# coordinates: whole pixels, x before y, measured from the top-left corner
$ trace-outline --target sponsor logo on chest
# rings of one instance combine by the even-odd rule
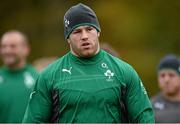
[[[71,71],[72,67],[68,68],[70,69],[64,68],[63,67],[62,72],[67,73],[69,73],[71,76]]]
[[[108,81],[113,81],[114,72],[111,71],[113,70],[110,70],[106,63],[101,63],[101,66],[104,70],[105,71],[102,73],[104,77],[105,75],[106,81],[110,82]],[[73,67],[65,67],[67,68],[62,68],[62,73],[66,73],[70,75],[72,75],[72,71]]]

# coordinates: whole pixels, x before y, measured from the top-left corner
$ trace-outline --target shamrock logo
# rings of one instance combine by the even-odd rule
[[[104,74],[107,78],[108,76],[108,80],[109,79],[115,75],[113,74],[115,73],[111,72],[111,70],[107,70]]]

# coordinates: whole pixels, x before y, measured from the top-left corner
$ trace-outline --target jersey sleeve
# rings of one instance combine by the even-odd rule
[[[151,103],[147,94],[145,87],[144,88],[143,84],[135,70],[131,67],[130,72],[127,77],[127,89],[125,97],[125,103],[127,107],[129,117],[132,122],[137,123],[154,123],[154,115]]]
[[[34,89],[30,95],[30,99],[24,116],[23,123],[35,123],[48,122],[49,116],[50,116],[51,106],[51,98],[50,89],[47,83],[48,83],[40,74],[36,81],[36,83]]]

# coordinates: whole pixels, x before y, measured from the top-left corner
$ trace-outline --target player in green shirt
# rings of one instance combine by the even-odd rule
[[[154,116],[151,104],[147,95],[147,93],[138,75],[130,65],[100,49],[99,43],[100,27],[94,11],[84,4],[79,4],[70,8],[66,13],[64,17],[64,21],[65,37],[70,46],[70,52],[47,67],[40,75],[37,80],[34,90],[31,95],[31,97],[23,122],[30,122],[37,123],[41,122],[62,123],[118,123],[122,122],[121,117],[121,108],[120,103],[121,95],[121,89],[125,89],[124,102],[128,112],[128,116],[131,122],[144,123],[154,123]]]
[[[35,78],[37,77],[37,73],[35,69],[30,65],[26,64],[26,57],[28,56],[29,52],[28,42],[27,41],[25,35],[18,31],[13,30],[13,31],[6,32],[2,37],[1,42],[1,46],[0,50],[4,66],[0,68],[0,123],[15,123],[22,122],[23,117],[27,106],[29,97],[32,90],[32,88],[35,82]]]

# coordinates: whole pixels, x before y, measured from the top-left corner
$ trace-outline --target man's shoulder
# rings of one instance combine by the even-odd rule
[[[133,77],[138,77],[137,73],[133,67],[128,63],[122,59],[111,55],[107,53],[105,55],[105,59],[109,61],[114,69],[114,70],[117,74],[118,75],[122,78],[126,80],[131,79],[133,75]]]
[[[119,72],[123,71],[124,74],[128,74],[128,75],[132,72],[136,70],[132,67],[134,66],[132,66],[127,62],[120,57],[116,57],[111,55],[107,53],[106,55],[107,55],[111,62],[112,63],[114,63],[112,65],[116,68],[117,68]]]
[[[114,56],[109,53],[108,53],[105,51],[104,50],[105,54],[105,58],[108,58],[111,62],[115,62],[113,63],[126,67],[130,68],[129,67],[131,68],[132,66],[120,57],[118,57]]]

